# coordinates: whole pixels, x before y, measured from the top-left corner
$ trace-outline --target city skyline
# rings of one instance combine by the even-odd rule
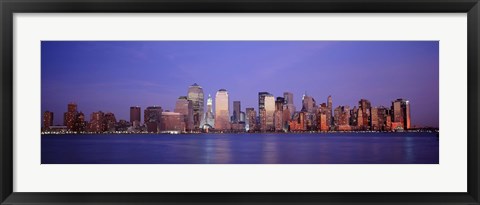
[[[130,106],[140,106],[143,111],[146,107],[156,105],[173,112],[178,97],[187,95],[187,87],[197,82],[204,89],[204,106],[209,94],[215,99],[216,91],[222,88],[228,89],[229,101],[229,117],[233,114],[233,101],[240,101],[243,112],[252,106],[258,114],[257,96],[258,92],[266,91],[276,97],[283,96],[283,92],[288,91],[293,93],[293,100],[297,110],[301,109],[301,94],[305,92],[316,100],[317,104],[327,101],[328,96],[333,96],[333,108],[346,105],[351,107],[356,106],[359,99],[369,99],[373,106],[389,106],[392,100],[399,98],[412,100],[412,125],[438,127],[438,42],[429,41],[413,42],[341,42],[319,41],[296,41],[276,42],[261,41],[235,42],[231,41],[165,42],[55,42],[43,41],[42,46],[42,112],[49,110],[55,113],[54,124],[62,124],[62,115],[68,102],[76,102],[87,117],[98,110],[115,113],[117,119],[129,120]],[[317,58],[316,52],[332,57],[344,53],[343,59]],[[390,50],[393,57],[385,54],[385,50]],[[157,57],[168,62],[156,61]],[[255,62],[241,59],[257,59]],[[240,71],[237,64],[245,67]],[[164,54],[158,57],[151,53]],[[205,53],[193,52],[199,49]],[[301,57],[291,57],[291,53]],[[259,49],[268,53],[260,52],[254,49]],[[203,106],[203,115],[207,107]],[[259,65],[266,69],[258,69]],[[223,64],[231,65],[232,69]],[[84,69],[77,67],[83,65]],[[224,81],[226,86],[221,86]]]

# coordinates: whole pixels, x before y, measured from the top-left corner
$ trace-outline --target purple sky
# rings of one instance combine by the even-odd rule
[[[301,109],[301,97],[304,92],[314,97],[318,104],[326,101],[328,95],[332,95],[334,108],[340,105],[357,105],[360,98],[370,99],[373,107],[383,105],[389,107],[393,99],[402,98],[410,100],[412,125],[438,127],[439,119],[439,41],[66,41],[43,41],[41,49],[41,79],[42,113],[47,110],[54,111],[54,124],[63,124],[63,115],[69,102],[77,102],[79,110],[85,113],[88,120],[91,113],[98,110],[115,113],[117,119],[129,120],[129,107],[135,105],[142,106],[142,121],[144,108],[153,105],[160,105],[166,110],[173,110],[177,97],[187,94],[188,86],[197,83],[203,87],[205,95],[205,106],[208,93],[214,97],[217,90],[223,88],[229,91],[231,109],[234,100],[240,100],[242,109],[253,106],[258,113],[258,92],[267,91],[276,96],[282,96],[284,91],[293,92],[297,109]]]

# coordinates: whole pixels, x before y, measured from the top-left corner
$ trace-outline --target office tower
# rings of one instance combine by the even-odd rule
[[[304,108],[305,106],[306,111],[309,113],[314,113],[315,111],[316,103],[313,97],[309,96],[305,94],[304,94],[302,98],[302,104]]]
[[[138,106],[134,106],[130,107],[130,123],[131,123],[133,127],[138,127],[140,126],[141,118],[141,108]]]
[[[182,113],[165,111],[161,113],[161,121],[160,130],[162,130],[162,132],[177,132],[175,133],[187,131],[186,130],[186,125],[184,117],[187,116]]]
[[[83,112],[78,112],[75,118],[75,120],[73,130],[79,132],[87,131],[87,123],[85,119],[85,116]]]
[[[144,123],[147,129],[147,132],[153,133],[157,133],[161,131],[161,118],[163,110],[162,109],[160,106],[149,106],[151,107],[147,107],[144,111]]]
[[[204,95],[202,87],[195,83],[194,85],[189,86],[188,93],[188,97],[187,95],[188,100],[192,101],[193,107],[193,112],[194,128],[200,128],[200,124],[202,119],[203,119],[204,109]]]
[[[332,117],[333,109],[333,101],[331,96],[329,95],[327,99],[327,107],[328,109],[326,114],[327,116],[326,115],[327,121],[327,125],[328,127],[332,126],[333,122],[333,115]]]
[[[215,123],[214,116],[212,108],[213,102],[211,95],[209,93],[207,101],[207,111],[205,114],[205,116],[201,127],[205,129],[206,128],[214,128]]]
[[[329,130],[329,128],[327,122],[327,114],[326,116],[325,112],[320,112],[317,116],[318,120],[317,121],[318,125],[317,127],[318,131],[322,131],[324,132]]]
[[[401,128],[406,129],[410,129],[410,105],[408,100],[400,99],[396,99],[396,100],[392,102],[393,119],[392,120],[392,129],[397,129],[401,127]]]
[[[181,113],[185,122],[185,130],[190,131],[194,129],[194,119],[193,102],[189,100],[188,100],[187,96],[181,96],[177,99],[174,111],[176,113]]]
[[[242,111],[240,113],[240,122],[246,122],[246,113]]]
[[[379,130],[384,131],[388,130],[387,127],[387,118],[389,111],[388,109],[382,106],[381,106],[379,107],[378,108],[378,120]]]
[[[372,107],[371,110],[371,119],[370,126],[371,130],[377,131],[380,130],[379,114],[378,109],[377,107]]]
[[[69,103],[67,107],[67,112],[64,113],[64,125],[67,126],[67,130],[73,130],[75,119],[76,114],[77,116],[77,104],[73,103]]]
[[[276,132],[285,130],[284,129],[283,111],[284,103],[285,101],[283,97],[277,97],[275,102],[274,121],[274,127]]]
[[[349,124],[350,120],[350,110],[349,106],[338,106],[334,111],[334,123],[337,131],[346,131],[351,130],[351,128]]]
[[[264,103],[266,114],[266,127],[267,131],[275,130],[274,129],[274,121],[275,103],[275,97],[272,95],[266,95],[264,99]]]
[[[284,132],[287,132],[289,129],[289,122],[291,119],[292,115],[290,109],[289,111],[289,106],[285,105],[283,107],[283,112],[282,110],[283,114],[282,119],[283,120],[282,125],[283,123],[283,128]]]
[[[246,122],[248,130],[246,131],[252,132],[256,131],[256,123],[257,125],[256,118],[256,113],[254,109],[255,108],[246,108]]]
[[[266,111],[263,107],[263,109],[259,110],[259,119],[260,131],[264,132],[267,131],[268,127],[267,129],[267,116]]]
[[[363,130],[366,128],[362,125],[364,124],[363,111],[362,109],[358,109],[357,112],[357,129],[362,130]]]
[[[266,92],[259,92],[258,95],[258,109],[260,110],[265,108],[265,96],[270,95],[270,93]]]
[[[369,101],[365,99],[361,99],[358,104],[359,105],[358,109],[361,110],[362,110],[362,118],[361,123],[360,125],[360,121],[358,121],[360,129],[365,130],[369,128],[370,122],[370,117],[371,105],[370,101]]]
[[[356,106],[354,106],[352,110],[350,112],[350,125],[357,127],[358,125],[357,118],[358,120],[358,110]]]
[[[49,130],[50,126],[53,126],[53,122],[54,116],[53,112],[47,111],[44,112],[43,121],[43,129],[44,131]]]
[[[105,131],[104,117],[104,113],[101,111],[97,111],[99,112],[94,112],[91,114],[90,121],[90,126],[89,130],[92,132],[101,132]]]
[[[104,116],[104,123],[105,131],[113,132],[117,130],[115,130],[116,123],[116,119],[114,114],[110,112],[106,112]]]
[[[241,107],[240,101],[233,101],[233,118],[232,122],[235,123],[239,122],[240,121],[240,117]]]
[[[296,111],[296,109],[294,103],[293,94],[289,92],[284,92],[284,97],[285,103],[284,101],[286,108],[284,109],[288,109],[289,113],[290,111],[290,117],[288,118],[291,118]]]
[[[228,91],[225,89],[221,89],[217,91],[215,101],[215,129],[218,130],[226,130],[230,129],[230,124],[229,115],[230,117],[229,110],[229,100]]]

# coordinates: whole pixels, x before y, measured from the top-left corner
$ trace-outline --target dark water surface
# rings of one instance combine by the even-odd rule
[[[306,134],[268,134],[184,134],[180,135],[158,134],[139,134],[117,135],[113,134],[85,135],[42,135],[41,144],[41,158],[42,164],[439,164],[439,140],[434,133],[346,133]]]

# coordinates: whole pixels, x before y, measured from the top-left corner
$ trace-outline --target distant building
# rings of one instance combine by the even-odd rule
[[[365,99],[361,99],[358,104],[359,114],[361,113],[361,119],[357,121],[359,128],[360,129],[365,130],[369,129],[371,123],[370,122],[371,112],[370,114],[371,108],[371,102]],[[361,112],[360,111],[361,109]]]
[[[371,120],[370,124],[371,130],[375,131],[379,131],[381,128],[380,124],[378,108],[376,107],[372,107],[371,110]]]
[[[410,119],[410,104],[408,100],[400,99],[398,99],[392,102],[393,119],[392,120],[392,127],[393,123],[397,123],[395,124],[394,125],[398,127],[397,128],[393,127],[392,128],[393,129],[397,129],[401,126],[397,124],[398,123],[400,123],[402,128],[405,129],[410,129],[411,124]]]
[[[146,127],[146,131],[152,133],[157,133],[161,131],[161,122],[163,109],[159,106],[149,106],[151,107],[147,107],[144,111],[144,124]]]
[[[102,132],[106,130],[104,122],[104,113],[101,111],[97,111],[99,112],[94,112],[91,114],[90,121],[89,126],[90,124],[89,131],[92,132]]]
[[[54,113],[49,111],[45,111],[43,117],[43,130],[49,130],[51,125],[52,127],[53,125]]]
[[[259,127],[261,132],[263,132],[267,131],[268,127],[267,129],[267,114],[265,109],[264,108],[260,110],[259,111],[259,122],[258,122],[260,127]]]
[[[114,113],[108,112],[104,115],[104,123],[105,131],[112,132],[116,131],[116,119]]]
[[[283,131],[284,129],[283,112],[284,98],[282,97],[277,97],[276,101],[275,102],[274,122],[274,127],[276,132]]]
[[[289,123],[290,131],[305,131],[307,130],[307,126],[306,117],[307,111],[305,107],[303,106],[301,111],[300,112],[295,114],[293,118]]]
[[[82,112],[78,112],[75,118],[75,120],[73,130],[78,132],[82,132],[87,131],[87,124],[84,113]]]
[[[266,114],[266,129],[267,131],[271,131],[274,130],[274,121],[275,103],[275,97],[272,95],[266,95],[264,99],[265,108]]]
[[[284,92],[284,98],[285,102],[284,103],[286,108],[283,109],[286,110],[287,108],[290,113],[290,117],[289,118],[291,119],[293,115],[296,111],[296,109],[294,103],[293,94],[290,92]]]
[[[189,86],[188,93],[188,97],[187,95],[188,100],[192,101],[193,107],[193,114],[194,128],[200,128],[200,124],[203,118],[204,110],[204,95],[202,87],[195,83],[194,85]]]
[[[334,116],[336,128],[339,131],[347,131],[351,130],[351,126],[349,124],[350,114],[350,110],[349,106],[338,106],[334,111]]]
[[[185,115],[181,113],[173,112],[162,112],[161,115],[161,121],[160,130],[163,132],[183,132],[186,130],[186,126],[184,118]]]
[[[202,127],[203,129],[210,128],[214,128],[215,126],[215,120],[212,108],[213,102],[211,95],[209,93],[207,101],[207,111],[206,111],[204,119],[202,123]]]
[[[333,114],[332,116],[333,110],[333,101],[331,96],[329,95],[327,99],[327,112],[324,114],[326,114],[327,122],[327,126],[330,128],[333,124]]]
[[[246,131],[253,132],[257,130],[256,123],[257,125],[256,118],[256,113],[254,109],[255,108],[246,108],[246,123],[248,126],[248,130]]]
[[[235,123],[239,122],[240,120],[241,109],[241,105],[240,101],[233,101],[233,118],[232,122]]]
[[[215,101],[215,129],[218,130],[228,130],[230,129],[229,110],[229,100],[228,91],[225,89],[221,89],[217,91]]]
[[[259,92],[258,95],[258,108],[259,110],[264,109],[265,109],[265,96],[270,95],[272,95],[268,92]]]
[[[75,117],[77,114],[77,104],[72,102],[73,103],[69,103],[67,107],[67,112],[64,113],[64,125],[68,127],[66,128],[69,130],[73,130],[74,125],[75,121]]]
[[[184,128],[188,131],[194,130],[194,119],[193,102],[189,100],[188,100],[187,96],[181,96],[177,99],[175,107],[174,112],[182,114],[184,119],[186,128]]]
[[[133,127],[138,127],[140,126],[141,118],[141,108],[138,106],[134,106],[130,107],[130,123],[131,123]]]

